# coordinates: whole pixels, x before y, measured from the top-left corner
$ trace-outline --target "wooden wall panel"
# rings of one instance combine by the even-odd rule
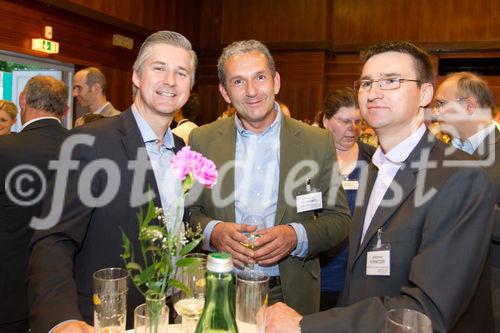
[[[143,36],[80,16],[68,13],[62,10],[36,2],[21,0],[16,1],[0,0],[0,19],[2,26],[0,33],[0,49],[51,59],[74,64],[77,69],[88,66],[95,66],[101,68],[106,75],[109,82],[108,97],[117,109],[123,109],[131,104],[131,77],[130,70],[139,48],[143,40]],[[53,27],[53,40],[60,42],[60,54],[49,55],[31,50],[31,38],[42,38],[45,24]],[[133,51],[112,46],[112,37],[113,33],[120,33],[134,38],[135,42]]]
[[[309,42],[326,41],[327,14],[328,0],[255,0],[251,1],[245,0],[223,0],[222,30],[221,43],[228,44],[236,40],[247,39],[256,39],[267,42],[280,43]]]
[[[167,16],[172,16],[173,8],[175,11],[175,0],[149,0],[145,1],[129,0],[38,0],[56,7],[65,9],[75,13],[87,16],[91,18],[105,21],[111,18],[127,23],[133,26],[141,27],[149,31],[155,31],[164,29],[168,24]]]
[[[374,2],[370,0],[333,0],[331,19],[331,40],[334,50],[340,50],[350,45],[363,45],[370,44],[385,40],[409,40],[419,43],[431,43],[435,48],[454,49],[466,46],[470,47],[475,44],[486,43],[489,47],[500,48],[500,3],[496,0],[459,1],[453,0],[443,0],[439,1],[429,0],[410,1],[406,0],[386,0],[382,2]]]
[[[293,117],[300,120],[307,119],[312,120],[316,112],[322,108],[323,100],[323,90],[325,79],[326,59],[326,55],[324,51],[307,51],[303,52],[295,51],[278,51],[273,53],[277,70],[280,74],[281,78],[281,89],[277,99],[287,104]]]

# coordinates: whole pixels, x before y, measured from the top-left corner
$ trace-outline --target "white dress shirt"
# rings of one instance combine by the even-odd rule
[[[417,130],[396,146],[385,154],[382,151],[380,146],[377,148],[372,158],[372,162],[378,169],[377,177],[375,182],[369,199],[364,221],[361,240],[361,244],[370,225],[377,208],[384,205],[383,199],[386,192],[404,161],[405,161],[426,132],[426,128],[423,123]]]

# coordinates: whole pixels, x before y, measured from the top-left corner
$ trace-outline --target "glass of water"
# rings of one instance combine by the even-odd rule
[[[93,275],[93,282],[94,328],[96,333],[121,333],[125,332],[126,326],[126,321],[127,303],[126,303],[128,288],[127,282],[128,278],[128,274],[127,270],[120,268],[107,268],[96,271]]]

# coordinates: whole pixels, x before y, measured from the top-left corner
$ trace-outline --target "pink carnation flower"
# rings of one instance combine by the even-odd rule
[[[172,171],[181,181],[185,180],[187,175],[190,174],[192,178],[208,188],[212,188],[215,184],[217,179],[217,170],[215,164],[210,160],[206,158],[201,154],[191,150],[189,146],[185,146],[175,155],[171,162],[172,164]]]

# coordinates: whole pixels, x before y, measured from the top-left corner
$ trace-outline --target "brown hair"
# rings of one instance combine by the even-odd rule
[[[486,82],[477,75],[473,73],[469,72],[456,72],[458,73],[453,73],[447,76],[447,79],[457,79],[457,95],[461,97],[469,97],[471,96],[475,97],[478,103],[479,107],[486,108],[490,109],[494,107],[494,100],[491,91]]]
[[[324,104],[325,108],[317,120],[320,127],[324,129],[323,122],[323,118],[330,119],[338,112],[340,108],[345,107],[358,107],[358,104],[356,92],[350,87],[346,87],[330,92],[326,98]]]
[[[363,65],[372,57],[379,54],[390,52],[396,52],[410,55],[413,59],[415,64],[415,69],[417,76],[417,80],[421,81],[418,85],[420,88],[421,83],[430,83],[434,86],[435,82],[433,68],[430,56],[426,51],[412,43],[407,41],[390,41],[388,42],[382,42],[371,47],[367,50],[361,53],[360,58]]]

